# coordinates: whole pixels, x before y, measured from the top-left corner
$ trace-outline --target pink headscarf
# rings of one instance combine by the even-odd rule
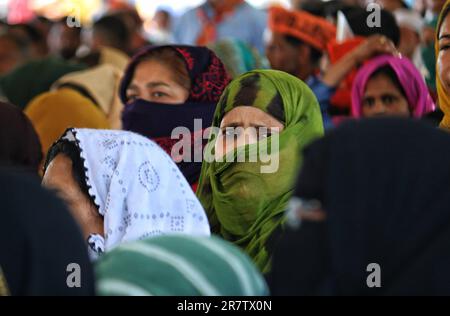
[[[372,59],[359,70],[353,83],[352,90],[352,113],[353,117],[360,118],[362,115],[362,101],[365,91],[367,82],[375,71],[384,66],[389,65],[395,73],[405,93],[409,105],[412,112],[412,117],[419,118],[425,114],[434,111],[435,105],[429,93],[423,78],[416,68],[408,58],[391,56],[392,55],[382,55]]]

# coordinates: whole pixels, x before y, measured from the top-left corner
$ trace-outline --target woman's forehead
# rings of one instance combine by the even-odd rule
[[[145,60],[141,62],[137,65],[133,76],[133,80],[139,79],[144,80],[147,78],[169,78],[173,76],[173,72],[171,68],[167,65],[162,62],[152,59],[148,59],[150,60]]]
[[[377,74],[377,75],[370,78],[367,82],[365,89],[365,94],[369,94],[368,93],[372,94],[376,93],[377,94],[383,94],[389,91],[389,92],[398,91],[397,87],[396,86],[389,76],[385,74]]]
[[[242,105],[236,107],[232,110],[226,114],[222,120],[221,126],[226,126],[232,124],[240,126],[244,125],[253,126],[277,126],[282,125],[279,121],[269,114],[256,107],[249,105]]]

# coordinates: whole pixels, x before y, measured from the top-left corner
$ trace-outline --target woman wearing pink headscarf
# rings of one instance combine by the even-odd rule
[[[401,116],[419,118],[430,112],[434,111],[435,105],[429,93],[422,76],[409,59],[405,58],[388,55],[382,55],[372,59],[361,68],[355,78],[352,89],[352,116],[358,118],[364,117],[385,116]]]

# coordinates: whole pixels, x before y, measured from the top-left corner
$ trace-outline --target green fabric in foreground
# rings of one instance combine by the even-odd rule
[[[225,241],[216,237],[195,237],[184,235],[173,235],[149,238],[145,240],[122,245],[107,253],[96,263],[97,291],[99,295],[120,295],[197,296],[261,296],[268,295],[268,288],[263,278],[251,261],[240,249]]]

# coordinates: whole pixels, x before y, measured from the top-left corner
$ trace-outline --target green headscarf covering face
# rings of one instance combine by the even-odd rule
[[[319,105],[312,91],[300,80],[286,73],[273,70],[256,70],[244,74],[232,81],[224,92],[214,114],[213,127],[218,128],[224,116],[238,106],[253,106],[262,110],[284,123],[284,130],[257,143],[237,148],[232,154],[235,161],[241,154],[248,158],[250,153],[257,153],[257,162],[232,162],[228,158],[221,162],[216,160],[209,163],[206,158],[203,164],[197,194],[208,215],[212,231],[244,249],[264,273],[270,271],[270,254],[267,248],[268,238],[284,220],[284,212],[294,187],[296,175],[301,163],[300,150],[313,140],[323,135],[323,124]],[[213,153],[217,135],[213,133],[205,149],[206,154]],[[267,172],[268,164],[276,167],[274,172]],[[262,153],[266,152],[270,155],[264,158],[260,153],[261,148],[265,148]],[[269,156],[271,161],[267,163]]]
[[[96,264],[97,289],[98,295],[125,295],[192,296],[263,296],[269,294],[267,285],[260,273],[248,257],[238,248],[227,242],[216,237],[195,237],[183,235],[174,235],[172,236],[161,236],[121,245],[102,256]]]

